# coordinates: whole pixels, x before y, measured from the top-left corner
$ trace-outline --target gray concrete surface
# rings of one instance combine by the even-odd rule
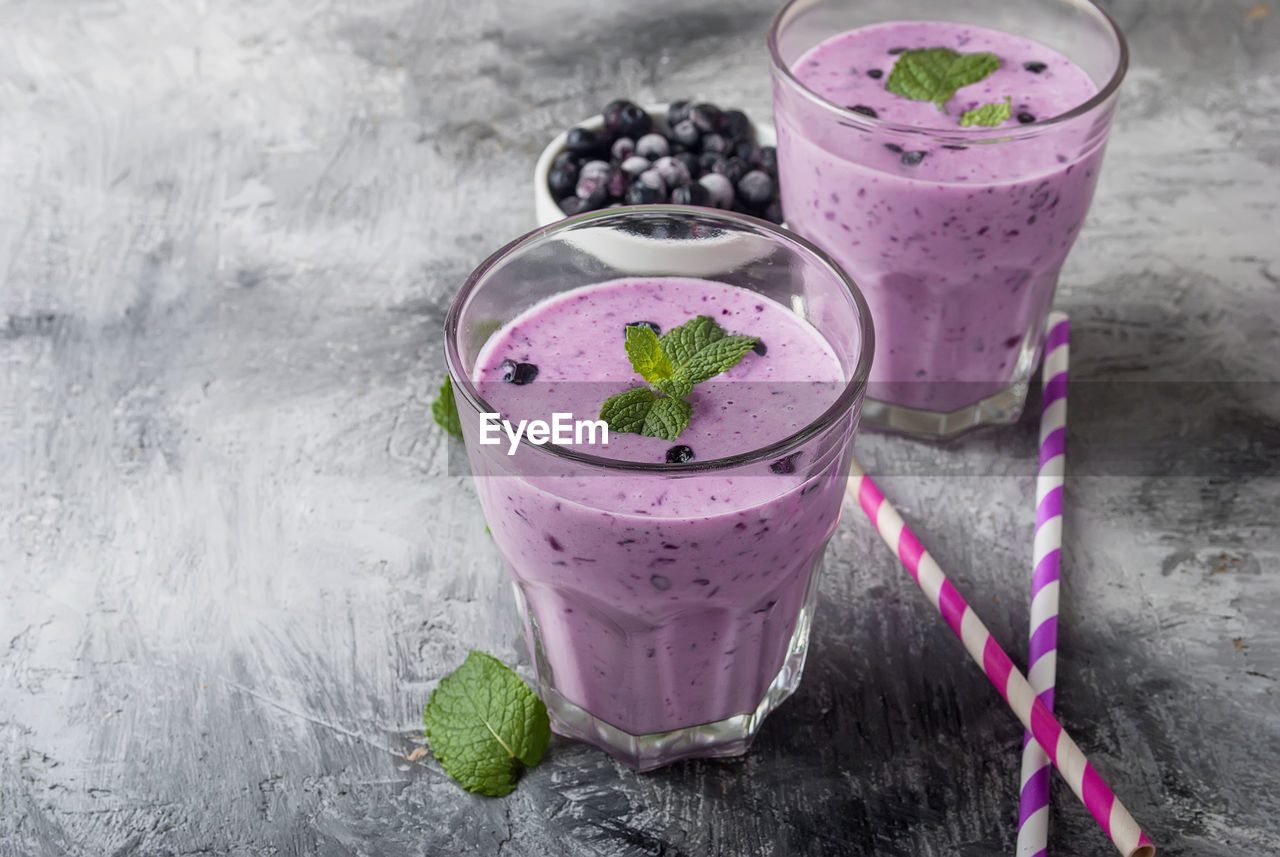
[[[427,405],[442,375],[441,322],[449,297],[477,260],[533,224],[527,174],[545,138],[620,93],[648,101],[693,93],[765,113],[769,97],[761,43],[773,0],[582,2],[11,0],[0,11],[0,855],[832,855],[983,855],[1013,852],[1019,727],[854,509],[833,542],[806,679],[745,759],[634,775],[592,748],[558,740],[508,799],[463,794],[430,758],[410,763],[424,702],[438,679],[479,646],[529,672],[509,589],[453,446],[431,424]],[[1280,851],[1280,578],[1280,141],[1280,11],[1224,0],[1114,0],[1135,54],[1096,205],[1065,273],[1058,301],[1075,327],[1059,708],[1066,724],[1167,855],[1265,854]],[[858,441],[862,457],[1007,648],[1023,650],[1033,517],[1034,419],[942,448],[868,435]],[[1055,790],[1051,854],[1108,855],[1111,848],[1060,781]]]

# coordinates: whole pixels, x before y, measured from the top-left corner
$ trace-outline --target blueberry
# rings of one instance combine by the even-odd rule
[[[883,77],[883,71],[880,69],[871,69],[866,72],[868,76],[873,79],[879,79]]]
[[[874,108],[864,105],[854,105],[847,108],[856,113],[872,118],[878,118],[878,113]]]
[[[635,154],[653,160],[667,156],[670,152],[668,140],[660,134],[650,133],[638,139],[635,145]]]
[[[613,142],[611,149],[611,155],[613,160],[620,163],[633,155],[636,150],[636,143],[631,138],[621,137]]]
[[[702,171],[699,162],[699,157],[693,153],[687,152],[683,152],[672,156],[687,169],[691,178],[696,178]]]
[[[598,173],[589,173],[584,170],[580,175],[575,190],[577,196],[586,199],[590,199],[599,192],[607,195],[609,182],[612,176],[612,170],[602,175]]]
[[[753,347],[751,351],[760,356],[765,356],[767,353],[767,346],[763,340],[758,340]]]
[[[692,180],[691,173],[684,163],[674,157],[668,156],[660,158],[653,163],[653,169],[657,170],[667,187],[671,188],[689,184]]]
[[[769,221],[775,224],[782,224],[784,219],[780,201],[776,199],[769,203],[764,212],[764,218]]]
[[[654,334],[660,336],[661,334],[661,329],[659,325],[650,321],[634,321],[626,324],[624,330],[624,337],[625,335],[625,329],[633,327],[642,327],[650,329]]]
[[[735,141],[749,141],[752,136],[752,129],[750,121],[743,111],[733,109],[724,112],[721,121],[721,133]]]
[[[712,164],[712,171],[723,175],[736,185],[749,170],[748,165],[737,157],[720,157]]]
[[[626,190],[628,189],[632,181],[632,176],[620,169],[616,169],[613,173],[608,182],[607,187],[607,191],[610,197],[615,200],[624,198]]]
[[[620,166],[621,170],[631,175],[636,176],[650,169],[652,165],[648,159],[638,155],[633,155],[622,162]]]
[[[651,168],[637,177],[637,183],[644,184],[664,192],[667,186],[660,172],[655,168]]]
[[[602,142],[597,132],[584,128],[576,127],[569,131],[566,140],[566,149],[571,153],[581,155],[593,154],[602,148]]]
[[[760,166],[770,173],[776,175],[777,171],[777,152],[776,147],[770,146],[765,146],[760,148]]]
[[[626,205],[656,204],[664,201],[665,194],[663,190],[644,183],[637,180],[627,191],[625,197]]]
[[[622,107],[619,117],[619,133],[636,140],[650,132],[653,127],[652,118],[640,107],[631,103],[627,103]]]
[[[581,166],[579,172],[580,177],[603,178],[607,178],[615,168],[608,161],[596,159],[588,161]]]
[[[761,208],[768,204],[774,194],[774,184],[772,178],[765,172],[761,170],[752,170],[744,175],[736,184],[738,198],[751,207]]]
[[[698,155],[700,168],[703,173],[712,171],[715,164],[720,160],[721,155],[713,152],[709,152]]]
[[[672,129],[672,139],[684,146],[692,150],[697,148],[701,140],[701,132],[691,120],[687,119],[676,124]]]
[[[723,115],[719,108],[713,104],[707,103],[700,103],[691,108],[689,118],[700,131],[704,133],[716,132],[720,130]]]
[[[748,164],[759,165],[760,149],[754,142],[747,140],[743,140],[736,143],[733,149],[733,155]]]
[[[575,195],[561,199],[558,204],[562,212],[567,216],[571,216],[586,211],[593,210],[588,206],[588,201]]]
[[[734,201],[734,189],[732,183],[724,176],[717,173],[710,173],[701,177],[697,182],[708,192],[708,200],[713,207],[724,209],[732,208]]]
[[[670,201],[674,204],[683,205],[706,206],[709,200],[709,195],[705,187],[701,183],[695,182],[690,184],[675,187],[670,194]]]
[[[552,169],[548,177],[548,186],[553,195],[557,198],[562,198],[574,194],[578,177],[578,169],[571,164],[565,166]]]
[[[609,102],[602,111],[605,132],[612,138],[619,135],[622,122],[622,114],[625,108],[629,106],[635,107],[632,103],[626,100],[619,99]]]
[[[655,573],[651,575],[650,582],[653,587],[660,591],[664,591],[670,588],[671,584],[669,578],[660,574]]]
[[[1036,121],[1035,116],[1027,112],[1021,112],[1017,114],[1017,121],[1022,124],[1029,124]]]
[[[732,142],[727,138],[717,133],[708,133],[703,136],[702,141],[702,152],[709,153],[724,154],[732,148]]]
[[[884,143],[883,146],[888,150],[896,154],[901,154],[904,152],[903,148],[899,145],[895,143]]]
[[[517,385],[524,385],[533,381],[538,376],[538,368],[535,364],[524,362],[517,362],[510,360],[504,360],[501,365],[503,381]]]
[[[795,462],[800,456],[802,452],[796,452],[770,464],[770,470],[776,474],[789,474],[795,472]]]
[[[579,165],[580,159],[567,149],[557,154],[552,163],[551,169],[570,167],[575,171],[575,176]]]
[[[913,167],[919,165],[928,153],[924,151],[907,151],[902,154],[901,161],[904,166]]]
[[[688,119],[691,107],[691,103],[687,100],[676,100],[669,104],[667,112],[667,120],[669,128],[673,128],[678,124]]]
[[[1030,61],[1023,64],[1024,69],[1035,74],[1039,74],[1048,68],[1045,63],[1037,61]]]
[[[666,454],[666,459],[667,463],[686,463],[695,459],[695,455],[692,449],[686,445],[678,445],[670,448]]]

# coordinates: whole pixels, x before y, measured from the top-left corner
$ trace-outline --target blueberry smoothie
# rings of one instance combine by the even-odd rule
[[[1061,266],[1083,223],[1096,184],[1108,123],[1038,125],[1082,105],[1098,92],[1093,79],[1065,56],[1031,40],[985,28],[955,23],[913,21],[878,24],[842,33],[816,45],[788,67],[801,86],[831,104],[818,106],[775,79],[775,102],[783,209],[788,226],[827,250],[850,273],[865,294],[878,330],[869,397],[892,404],[939,413],[954,412],[1007,389],[1029,375],[1042,338],[1041,330]],[[890,92],[888,80],[904,51],[945,47],[964,54],[989,52],[999,59],[999,67],[977,82],[959,87],[941,104]],[[960,120],[984,104],[1008,109],[1001,121],[989,126]]]
[[[513,470],[502,447],[472,458],[486,520],[516,583],[540,685],[558,731],[599,742],[600,729],[643,737],[755,713],[770,697],[775,705],[798,681],[817,567],[837,520],[856,409],[820,437],[782,458],[707,472],[668,476],[661,473],[538,469],[539,450],[521,449],[532,461]],[[576,445],[572,450],[621,462],[709,462],[781,441],[820,419],[849,383],[849,376],[823,335],[791,310],[750,290],[700,279],[638,276],[565,291],[518,314],[487,341],[476,358],[472,379],[480,396],[507,419],[549,419],[554,411],[594,420],[607,397],[642,384],[623,349],[626,325],[643,322],[665,332],[699,315],[712,317],[727,332],[761,337],[760,343],[724,374],[694,388],[690,423],[675,441],[611,431],[607,445]],[[572,706],[604,725],[591,734],[565,713]],[[647,768],[673,760],[629,757],[615,744],[609,748],[636,767]],[[511,366],[537,367],[518,378]]]

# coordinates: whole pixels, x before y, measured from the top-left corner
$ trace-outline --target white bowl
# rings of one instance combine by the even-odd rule
[[[536,164],[534,174],[535,213],[539,226],[545,226],[563,219],[564,215],[548,187],[548,177],[554,158],[564,150],[568,131],[556,136],[542,152]],[[758,122],[751,123],[758,146],[776,146],[776,132],[772,125]],[[666,122],[667,104],[652,105],[641,105],[654,120],[655,130],[665,134],[669,130]],[[599,131],[603,126],[603,115],[596,115],[573,126]]]

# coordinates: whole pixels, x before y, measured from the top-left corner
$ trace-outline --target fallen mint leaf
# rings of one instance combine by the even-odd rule
[[[432,403],[431,408],[433,416],[437,424],[449,434],[458,437],[462,437],[462,429],[454,395],[450,376],[446,376],[445,380],[441,386],[437,397]]]
[[[441,680],[424,709],[423,720],[431,751],[449,775],[467,790],[491,796],[502,796],[514,789],[522,767],[535,765],[540,761],[550,739],[549,719],[545,705],[517,675],[490,654],[473,650],[458,669]]]

